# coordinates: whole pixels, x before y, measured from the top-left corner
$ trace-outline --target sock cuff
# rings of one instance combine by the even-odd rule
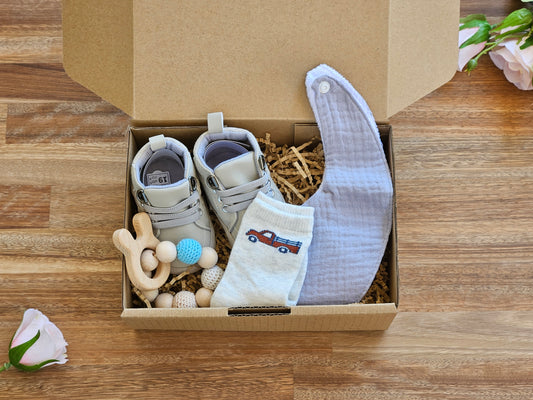
[[[302,216],[313,216],[314,212],[314,207],[308,206],[294,205],[289,203],[285,203],[268,196],[262,192],[258,192],[256,199],[265,203],[283,212],[290,213],[298,214]]]
[[[260,191],[248,208],[247,213],[259,215],[265,221],[277,223],[284,226],[293,231],[302,232],[312,231],[314,220],[314,208],[307,206],[299,206],[286,203],[273,199],[261,192]]]

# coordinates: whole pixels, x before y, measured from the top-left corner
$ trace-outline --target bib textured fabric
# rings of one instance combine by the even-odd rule
[[[365,101],[344,77],[327,65],[321,65],[308,72],[306,79],[307,94],[321,133],[324,148],[325,166],[323,181],[317,192],[303,205],[315,208],[313,238],[309,250],[307,273],[298,304],[346,304],[360,301],[370,286],[378,269],[387,244],[392,222],[393,188],[390,173],[374,117]]]

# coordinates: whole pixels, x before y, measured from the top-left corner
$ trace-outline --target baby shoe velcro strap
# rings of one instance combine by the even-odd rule
[[[195,222],[201,217],[202,213],[200,207],[199,194],[196,190],[188,197],[182,201],[171,207],[156,207],[148,205],[143,205],[144,210],[149,214],[154,228],[159,229],[163,229],[186,225]]]
[[[256,196],[259,191],[268,191],[269,188],[267,184],[270,182],[268,174],[264,174],[262,177],[251,182],[228,189],[223,189],[216,191],[223,205],[223,210],[227,212],[236,212],[247,208]]]

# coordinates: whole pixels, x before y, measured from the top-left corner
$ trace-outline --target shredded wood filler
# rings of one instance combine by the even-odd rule
[[[317,137],[297,147],[284,145],[280,147],[271,141],[270,134],[267,133],[265,138],[258,139],[269,167],[273,179],[287,202],[292,204],[301,205],[317,190],[321,183],[325,165],[323,149],[321,140]],[[390,252],[387,251],[371,286],[361,302],[366,304],[373,303],[391,303],[390,294],[388,269],[387,260]],[[194,273],[184,272],[177,276],[171,275],[167,283],[160,288],[160,292],[168,292],[174,294],[182,290],[195,292],[202,286],[200,280],[201,270]],[[217,251],[219,258],[217,265],[224,269],[227,264],[230,253],[230,248],[222,228],[214,215],[210,215],[216,232]],[[135,294],[132,305],[139,308],[146,307],[151,308],[151,304],[136,287],[131,290]]]

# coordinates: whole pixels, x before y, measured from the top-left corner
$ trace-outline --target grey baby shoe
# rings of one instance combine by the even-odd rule
[[[196,141],[193,152],[193,159],[209,204],[221,223],[229,242],[232,246],[236,236],[244,213],[259,191],[284,203],[283,197],[271,177],[264,156],[254,135],[247,130],[223,126],[223,113],[208,114],[208,131],[202,134]]]
[[[155,236],[162,241],[170,241],[176,244],[184,238],[191,238],[196,240],[204,246],[215,247],[215,237],[208,210],[201,196],[200,184],[198,185],[191,156],[186,146],[174,139],[159,135],[150,138],[148,143],[141,148],[133,159],[131,170],[132,193],[135,199],[139,212],[144,211],[150,215]],[[176,274],[183,272],[188,266],[176,259],[171,265],[171,273]]]

